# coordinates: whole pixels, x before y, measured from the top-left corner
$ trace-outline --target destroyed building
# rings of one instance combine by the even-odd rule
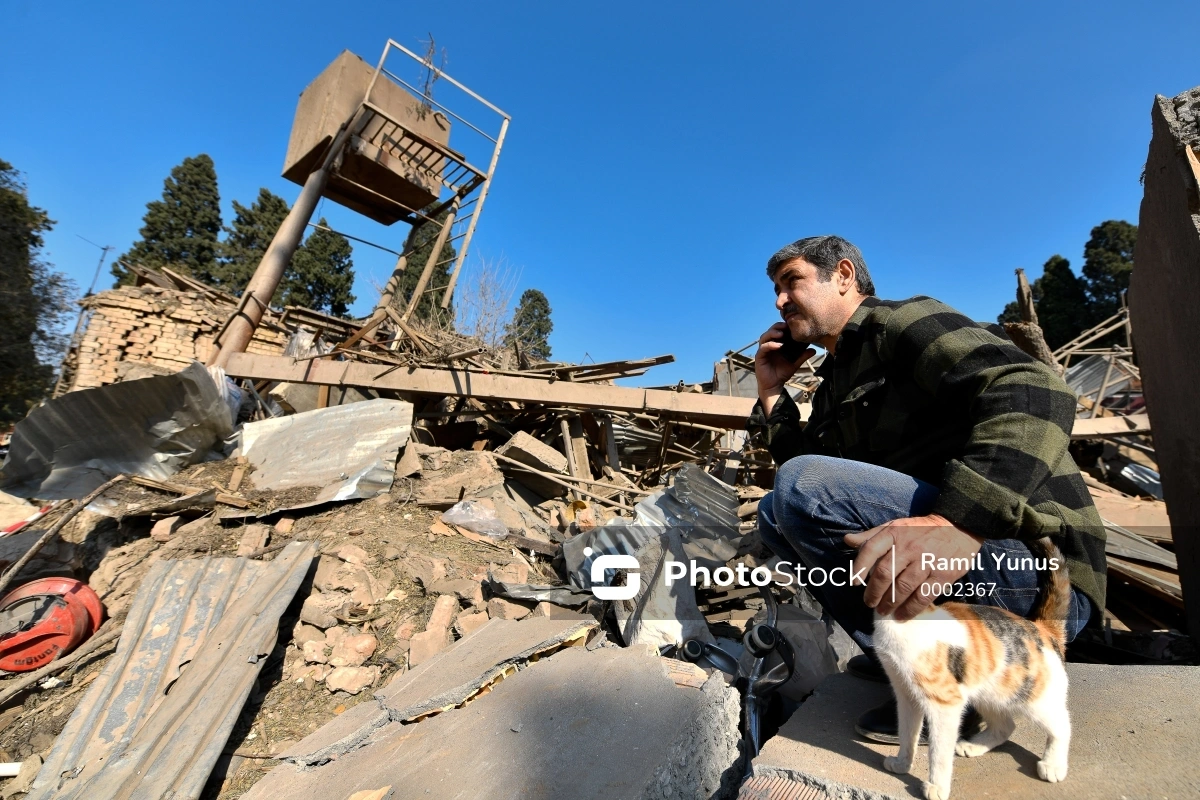
[[[753,530],[758,502],[773,483],[776,468],[744,424],[755,398],[750,344],[716,361],[712,382],[632,389],[614,379],[642,375],[671,356],[642,357],[599,364],[533,363],[379,305],[370,317],[342,320],[299,308],[264,308],[241,348],[212,365],[247,303],[168,270],[137,269],[138,283],[86,299],[83,326],[57,396],[18,425],[0,476],[4,592],[43,577],[73,578],[104,605],[104,621],[80,634],[57,631],[50,651],[30,639],[10,651],[41,660],[0,676],[0,762],[21,762],[3,797],[318,797],[363,800],[407,797],[903,798],[914,780],[877,769],[886,747],[853,740],[852,720],[887,692],[844,671],[858,648],[802,588],[677,586],[654,580],[671,560],[713,569],[774,569],[772,557]],[[1078,401],[1074,452],[1108,530],[1109,604],[1102,626],[1071,643],[1069,668],[1077,727],[1090,742],[1075,753],[1065,797],[1095,797],[1098,786],[1140,797],[1147,784],[1166,794],[1200,780],[1193,766],[1172,775],[1116,774],[1129,724],[1171,763],[1190,764],[1199,678],[1194,640],[1188,635],[1187,486],[1158,457],[1191,458],[1163,442],[1159,419],[1185,445],[1191,436],[1158,411],[1176,388],[1135,351],[1142,337],[1137,303],[1053,353],[1030,346],[1035,356],[1061,368]],[[974,758],[956,776],[956,783],[1023,796],[1031,791],[1028,770]],[[747,634],[769,624],[796,658],[781,681],[760,697],[747,688],[777,666]],[[1172,170],[1187,161],[1176,130],[1158,125],[1152,149]],[[1196,181],[1146,213],[1169,214],[1176,224],[1200,189]],[[810,364],[787,388],[803,409],[818,380]],[[1021,761],[1041,747],[1023,730],[1007,749]],[[448,170],[446,144],[408,130]],[[1139,274],[1198,266],[1139,260]],[[1147,196],[1162,190],[1159,177],[1147,177]],[[353,145],[371,154],[372,131]],[[630,589],[611,600],[596,588]],[[357,192],[346,175],[339,191]]]

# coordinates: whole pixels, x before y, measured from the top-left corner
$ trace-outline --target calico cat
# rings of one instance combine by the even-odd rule
[[[903,774],[911,769],[924,718],[928,727],[930,777],[923,785],[926,800],[949,800],[954,756],[978,757],[1008,740],[1015,728],[1015,718],[1022,715],[1042,728],[1047,734],[1046,750],[1036,769],[1040,778],[1051,783],[1065,780],[1071,729],[1067,706],[1068,681],[1064,665],[1065,621],[1070,601],[1070,586],[1064,559],[1048,538],[1030,545],[1035,555],[1043,554],[1056,569],[1045,571],[1048,576],[1032,621],[995,607],[950,602],[929,607],[907,623],[876,614],[873,638],[877,654],[886,671],[897,699],[900,743],[898,755],[884,759],[884,769]],[[956,741],[966,705],[974,706],[988,726],[970,740]]]

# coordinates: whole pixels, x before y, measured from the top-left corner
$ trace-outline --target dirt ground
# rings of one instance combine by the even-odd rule
[[[429,529],[441,512],[417,505],[411,479],[397,479],[390,494],[367,500],[327,505],[296,512],[290,532],[272,531],[268,547],[296,540],[318,540],[323,554],[332,554],[347,543],[359,546],[372,557],[369,572],[385,585],[392,598],[365,609],[353,624],[342,624],[350,633],[372,633],[379,644],[364,666],[379,666],[381,673],[374,689],[388,682],[406,663],[407,642],[396,637],[403,625],[407,634],[423,630],[435,603],[406,568],[406,558],[417,554],[446,560],[448,578],[478,577],[491,565],[498,567],[522,560],[531,566],[529,582],[550,582],[550,565],[507,547],[474,541],[458,535],[434,535]],[[305,662],[293,639],[302,603],[312,590],[311,573],[281,621],[277,642],[204,792],[204,798],[237,798],[275,765],[270,756],[310,734],[337,715],[372,697],[372,687],[355,694],[332,692],[310,677],[292,678]],[[246,479],[241,493],[253,506],[244,510],[222,505],[177,531],[165,545],[150,539],[151,517],[127,517],[119,522],[96,518],[81,578],[90,581],[118,620],[127,612],[140,579],[156,560],[234,556],[248,524],[264,522],[275,526],[288,515],[276,513],[263,519],[217,519],[222,515],[269,511],[310,499],[315,490],[301,489],[285,493],[254,491]],[[90,683],[99,675],[114,649],[110,646],[57,676],[58,684],[28,692],[23,701],[0,713],[0,761],[19,761],[36,754],[45,757]],[[236,464],[231,459],[192,467],[171,478],[171,483],[194,488],[227,487]],[[153,505],[177,496],[126,482],[108,495],[124,508]],[[0,676],[0,691],[22,676],[17,673]]]

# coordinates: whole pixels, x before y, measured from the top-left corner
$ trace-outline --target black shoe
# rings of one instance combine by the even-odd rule
[[[889,680],[885,671],[880,662],[865,653],[852,657],[847,664],[847,671],[859,678],[878,683],[888,683]]]
[[[856,722],[855,731],[861,736],[867,739],[887,744],[899,744],[897,704],[894,698],[890,698],[885,703],[862,714]],[[985,726],[981,716],[969,705],[960,724],[958,740],[970,739],[982,731]],[[924,724],[919,741],[920,745],[928,745]]]

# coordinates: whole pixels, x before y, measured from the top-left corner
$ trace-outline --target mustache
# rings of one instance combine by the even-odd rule
[[[799,311],[798,307],[788,301],[780,312],[781,318],[786,320],[787,316],[792,313],[798,313]]]

